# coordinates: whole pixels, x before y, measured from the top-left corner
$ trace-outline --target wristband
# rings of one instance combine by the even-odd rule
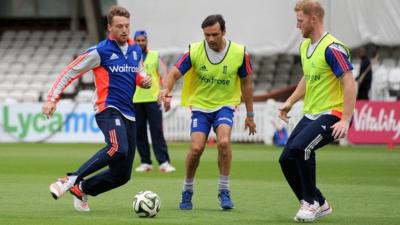
[[[254,112],[247,112],[247,117],[249,117],[253,118],[255,116]]]

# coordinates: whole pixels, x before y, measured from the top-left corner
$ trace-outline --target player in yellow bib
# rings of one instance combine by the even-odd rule
[[[155,159],[159,162],[159,168],[160,172],[173,172],[177,169],[170,164],[170,159],[168,151],[168,147],[164,137],[161,104],[158,103],[158,98],[162,77],[166,72],[165,67],[159,55],[159,52],[148,49],[148,37],[147,32],[143,30],[135,31],[134,40],[142,49],[144,69],[146,73],[152,77],[153,83],[152,87],[147,89],[138,87],[136,91],[133,99],[136,116],[137,132],[137,147],[141,160],[141,164],[134,170],[137,172],[147,172],[153,169],[147,132],[147,124],[149,127]]]
[[[234,209],[234,204],[230,196],[229,179],[232,157],[230,141],[235,107],[240,104],[241,96],[245,103],[247,114],[245,121],[245,127],[249,129],[249,135],[256,133],[256,126],[254,122],[253,101],[253,91],[251,74],[252,72],[249,55],[245,51],[245,47],[224,38],[225,32],[225,22],[222,16],[218,14],[208,16],[201,25],[206,40],[197,43],[191,44],[188,51],[178,60],[175,66],[169,73],[164,84],[164,89],[161,94],[164,98],[168,96],[177,80],[184,75],[182,94],[182,105],[190,107],[192,111],[191,134],[191,148],[186,158],[186,174],[183,187],[182,197],[179,207],[183,210],[191,210],[193,206],[192,202],[194,178],[211,128],[216,132],[217,138],[219,177],[218,197],[221,209],[225,210]]]
[[[336,139],[345,137],[349,128],[352,114],[354,110],[356,98],[356,84],[352,74],[352,66],[349,60],[350,56],[348,48],[341,42],[324,30],[323,24],[324,10],[319,2],[314,0],[301,0],[296,3],[295,9],[297,20],[297,26],[301,31],[305,39],[300,46],[301,61],[304,75],[293,94],[286,100],[280,108],[280,118],[287,122],[288,118],[287,114],[294,103],[304,97],[304,115],[291,134],[279,160],[284,175],[299,201],[301,206],[294,219],[300,222],[311,222],[317,218],[325,216],[331,213],[332,209],[316,185],[316,168],[315,151]]]

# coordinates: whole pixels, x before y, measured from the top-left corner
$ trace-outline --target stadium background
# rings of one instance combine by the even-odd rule
[[[132,13],[132,32],[137,29],[146,29],[150,36],[150,48],[159,50],[168,66],[172,66],[179,55],[187,49],[187,44],[202,39],[200,24],[204,16],[213,13],[222,13],[227,21],[227,37],[238,42],[246,45],[253,58],[254,82],[254,92],[256,103],[256,121],[259,125],[257,135],[253,137],[246,136],[241,121],[244,115],[243,105],[238,108],[233,135],[233,142],[262,142],[270,145],[275,128],[273,122],[280,127],[285,126],[277,118],[276,110],[277,104],[288,96],[302,75],[297,49],[302,38],[295,26],[293,8],[294,0],[272,1],[250,0],[245,3],[224,0],[182,1],[178,0],[160,1],[154,0],[138,1],[87,0],[83,1],[9,0],[3,3],[0,9],[1,26],[0,53],[0,73],[2,80],[0,84],[0,122],[3,126],[0,130],[0,142],[18,142],[22,141],[35,142],[103,142],[93,118],[93,113],[90,106],[94,91],[93,78],[90,72],[66,89],[57,117],[47,121],[40,117],[40,103],[46,96],[48,88],[60,72],[75,56],[105,37],[106,11],[112,5],[118,3],[128,8]],[[374,58],[374,79],[370,94],[373,101],[395,101],[400,93],[400,32],[399,15],[400,3],[394,0],[376,1],[369,0],[357,1],[321,1],[326,9],[326,29],[339,37],[353,49],[354,76],[358,75],[360,60],[357,56],[357,47],[367,46],[370,56]],[[350,143],[399,143],[398,133],[400,129],[399,116],[394,103],[384,107],[376,102],[359,103],[356,114],[359,124],[353,126]],[[167,141],[188,141],[189,111],[179,106],[181,80],[174,91],[173,110],[165,115],[166,119],[164,124]],[[359,138],[368,135],[379,136],[376,140]],[[296,109],[292,114],[295,118],[299,118],[301,111]]]
[[[275,129],[271,120],[283,127],[277,118],[277,106],[293,89],[302,74],[297,49],[301,36],[295,25],[293,7],[295,0],[268,1],[256,0],[239,1],[217,0],[148,0],[144,1],[130,0],[3,0],[0,9],[0,154],[0,224],[188,224],[292,224],[291,217],[298,207],[280,171],[277,159],[282,149],[270,146]],[[255,106],[258,134],[250,138],[243,130],[243,105],[238,108],[232,140],[243,144],[234,144],[234,162],[232,174],[232,190],[237,209],[227,214],[219,212],[213,190],[216,186],[216,151],[212,141],[204,154],[198,175],[195,212],[187,214],[177,210],[189,135],[189,112],[179,106],[180,83],[174,91],[173,111],[165,114],[165,133],[170,145],[171,156],[178,172],[168,175],[155,172],[148,174],[133,174],[133,181],[119,189],[90,200],[94,211],[89,215],[75,214],[68,198],[55,202],[48,193],[48,184],[67,170],[75,168],[101,146],[102,138],[94,121],[91,102],[94,87],[92,74],[85,75],[66,90],[55,118],[46,121],[40,114],[42,102],[51,83],[66,64],[78,54],[105,37],[105,15],[108,8],[117,3],[127,7],[132,13],[132,32],[137,29],[146,29],[150,36],[150,48],[160,51],[168,66],[172,66],[179,55],[187,49],[187,44],[202,38],[200,23],[207,14],[222,13],[227,21],[227,37],[246,45],[253,58]],[[399,188],[400,184],[400,153],[395,144],[399,142],[400,116],[398,98],[400,87],[400,2],[395,0],[337,0],[333,1],[325,0],[323,4],[326,8],[326,28],[351,47],[356,76],[360,61],[356,54],[358,46],[366,46],[373,61],[374,78],[370,102],[358,102],[352,133],[353,142],[362,145],[332,146],[318,153],[319,171],[318,181],[334,206],[334,215],[325,222],[332,224],[400,224]],[[153,220],[141,220],[133,216],[130,207],[131,199],[136,192],[147,189],[153,190],[160,195],[163,203],[160,215]],[[289,130],[301,115],[301,102],[295,108]],[[89,144],[78,144],[74,142],[92,142]]]

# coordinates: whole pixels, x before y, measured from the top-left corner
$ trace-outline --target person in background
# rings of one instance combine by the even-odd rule
[[[359,74],[356,79],[358,86],[357,100],[369,100],[369,92],[371,87],[372,79],[372,66],[369,56],[368,58],[367,49],[364,47],[360,47],[359,52],[358,51],[359,55],[361,62]]]
[[[134,41],[140,46],[142,50],[145,72],[152,77],[153,83],[152,87],[148,89],[138,87],[133,98],[134,106],[136,114],[137,136],[137,147],[141,160],[141,164],[134,170],[138,172],[147,172],[153,169],[147,132],[147,125],[149,125],[153,149],[155,157],[159,164],[159,170],[162,172],[172,172],[176,170],[170,163],[170,159],[168,151],[168,147],[165,140],[163,130],[163,119],[161,105],[158,101],[158,97],[162,80],[162,75],[166,73],[165,66],[160,58],[159,52],[148,49],[148,37],[147,32],[143,30],[135,31],[134,37]],[[170,108],[170,97],[166,103]]]

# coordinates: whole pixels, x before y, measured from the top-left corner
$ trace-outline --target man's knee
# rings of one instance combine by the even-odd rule
[[[304,152],[303,149],[303,147],[297,144],[298,143],[287,143],[279,159],[279,163],[282,165],[284,165],[288,163],[289,161],[294,160],[298,157],[302,156]]]
[[[127,174],[125,174],[119,178],[119,182],[121,186],[122,185],[128,182],[131,178],[131,174],[125,173]]]
[[[288,151],[292,156],[297,157],[303,155],[304,153],[305,146],[302,145],[298,143],[292,143],[287,146],[288,147]]]
[[[290,153],[288,148],[287,147],[286,145],[283,151],[280,156],[279,161],[280,165],[283,166],[289,161],[291,157],[290,158]]]
[[[131,172],[123,171],[123,172],[116,174],[113,176],[114,180],[114,182],[120,186],[123,185],[128,182],[131,178]]]
[[[229,157],[229,155],[231,155],[230,143],[228,138],[223,138],[225,139],[222,139],[217,142],[217,146],[219,153],[219,157],[226,158],[224,157]]]
[[[192,145],[191,150],[191,156],[196,159],[200,158],[204,150],[204,147],[206,146],[196,145]]]
[[[285,164],[288,160],[288,153],[287,155],[284,151],[280,156],[279,158],[279,162],[281,166],[285,165]]]
[[[219,150],[224,150],[229,148],[230,142],[229,138],[222,138],[219,140],[217,140],[217,146]]]

